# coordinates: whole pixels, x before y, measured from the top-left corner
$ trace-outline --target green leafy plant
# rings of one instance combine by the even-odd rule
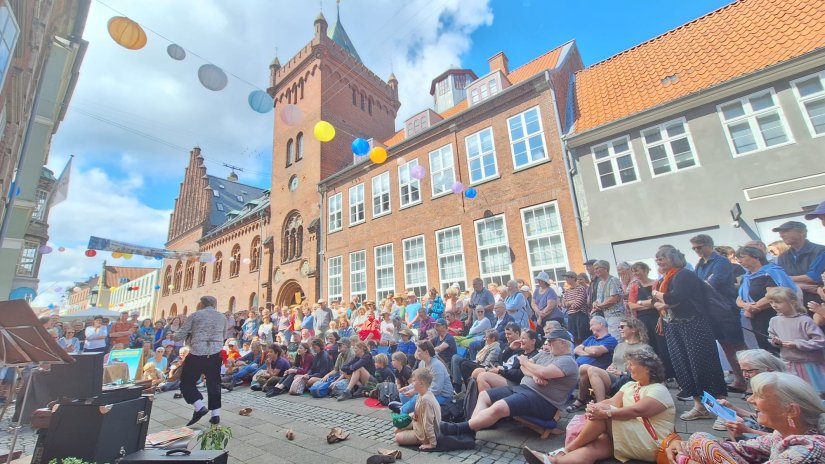
[[[52,459],[48,464],[95,464],[93,463],[79,458],[71,457],[59,459]]]
[[[201,439],[201,450],[224,450],[233,434],[232,433],[231,427],[226,427],[218,425],[213,425],[209,430],[202,434]]]

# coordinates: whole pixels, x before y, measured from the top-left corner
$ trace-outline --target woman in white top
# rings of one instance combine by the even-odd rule
[[[267,346],[274,343],[274,330],[276,326],[274,324],[271,317],[271,312],[267,307],[261,310],[261,319],[258,328],[258,335],[261,345]]]
[[[93,325],[86,328],[85,331],[85,337],[84,352],[105,352],[106,348],[106,343],[108,336],[108,328],[102,324],[104,318],[98,316],[93,320]]]

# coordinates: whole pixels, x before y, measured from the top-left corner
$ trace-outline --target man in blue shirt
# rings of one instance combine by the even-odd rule
[[[495,324],[495,317],[493,312],[493,308],[495,301],[494,295],[489,290],[485,288],[482,278],[475,278],[472,283],[473,287],[473,291],[470,298],[469,306],[472,311],[471,315],[474,316],[475,312],[474,309],[478,306],[483,307],[485,316],[490,320],[491,324]]]
[[[437,336],[431,341],[437,354],[446,365],[450,365],[452,358],[457,352],[457,348],[455,340],[453,336],[448,333],[448,322],[443,318],[438,318],[435,323],[435,329]]]
[[[605,370],[612,362],[613,352],[619,342],[613,336],[609,334],[607,320],[600,316],[592,316],[590,323],[590,328],[593,335],[584,340],[583,343],[575,348],[576,362],[579,366],[586,365],[592,365]]]
[[[417,320],[418,312],[422,305],[417,301],[417,297],[415,293],[410,290],[407,294],[407,303],[405,311],[405,315],[407,326],[411,328],[417,328],[418,326]]]
[[[822,299],[816,293],[818,287],[823,286],[822,275],[825,270],[825,246],[813,243],[807,240],[807,226],[803,223],[796,221],[789,221],[773,229],[790,248],[777,258],[777,264],[783,268],[792,279],[803,291],[804,304],[811,302],[822,303]]]

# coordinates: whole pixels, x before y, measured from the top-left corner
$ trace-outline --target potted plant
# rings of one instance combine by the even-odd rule
[[[218,425],[214,425],[201,435],[201,450],[224,450],[232,436],[232,432],[231,427],[226,427]]]

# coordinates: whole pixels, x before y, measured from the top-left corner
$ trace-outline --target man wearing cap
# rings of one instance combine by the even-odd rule
[[[819,219],[824,227],[825,225],[825,201],[821,202],[814,210],[809,213],[805,214],[805,219],[811,221],[809,220]]]
[[[455,338],[448,331],[448,324],[447,320],[443,318],[436,319],[435,325],[436,337],[431,340],[434,347],[435,351],[444,363],[446,365],[450,365],[452,358],[457,352],[457,348]]]
[[[477,431],[490,427],[503,418],[518,416],[529,416],[547,420],[552,420],[558,410],[563,407],[578,381],[578,368],[571,354],[572,339],[566,330],[560,329],[549,333],[541,351],[530,359],[525,355],[519,356],[520,369],[524,374],[519,384],[514,386],[505,386],[488,389],[480,393],[476,407],[468,421],[457,423],[441,422],[441,433],[448,435],[468,434],[474,436]]]
[[[823,286],[822,275],[825,270],[825,246],[807,241],[807,228],[805,224],[797,221],[789,221],[773,229],[790,248],[777,258],[777,264],[782,267],[797,285],[802,289],[804,304],[811,302],[822,303],[822,299],[816,293],[818,287]]]
[[[493,313],[493,309],[495,302],[495,298],[492,292],[485,287],[482,278],[475,278],[472,283],[473,291],[470,297],[469,307],[475,314],[475,308],[480,307],[484,310],[484,316],[488,318],[492,325],[495,321],[495,317]]]
[[[313,313],[315,333],[321,336],[329,330],[329,323],[334,317],[330,308],[326,305],[326,301],[322,298],[320,298],[317,303],[318,305],[317,309]]]

